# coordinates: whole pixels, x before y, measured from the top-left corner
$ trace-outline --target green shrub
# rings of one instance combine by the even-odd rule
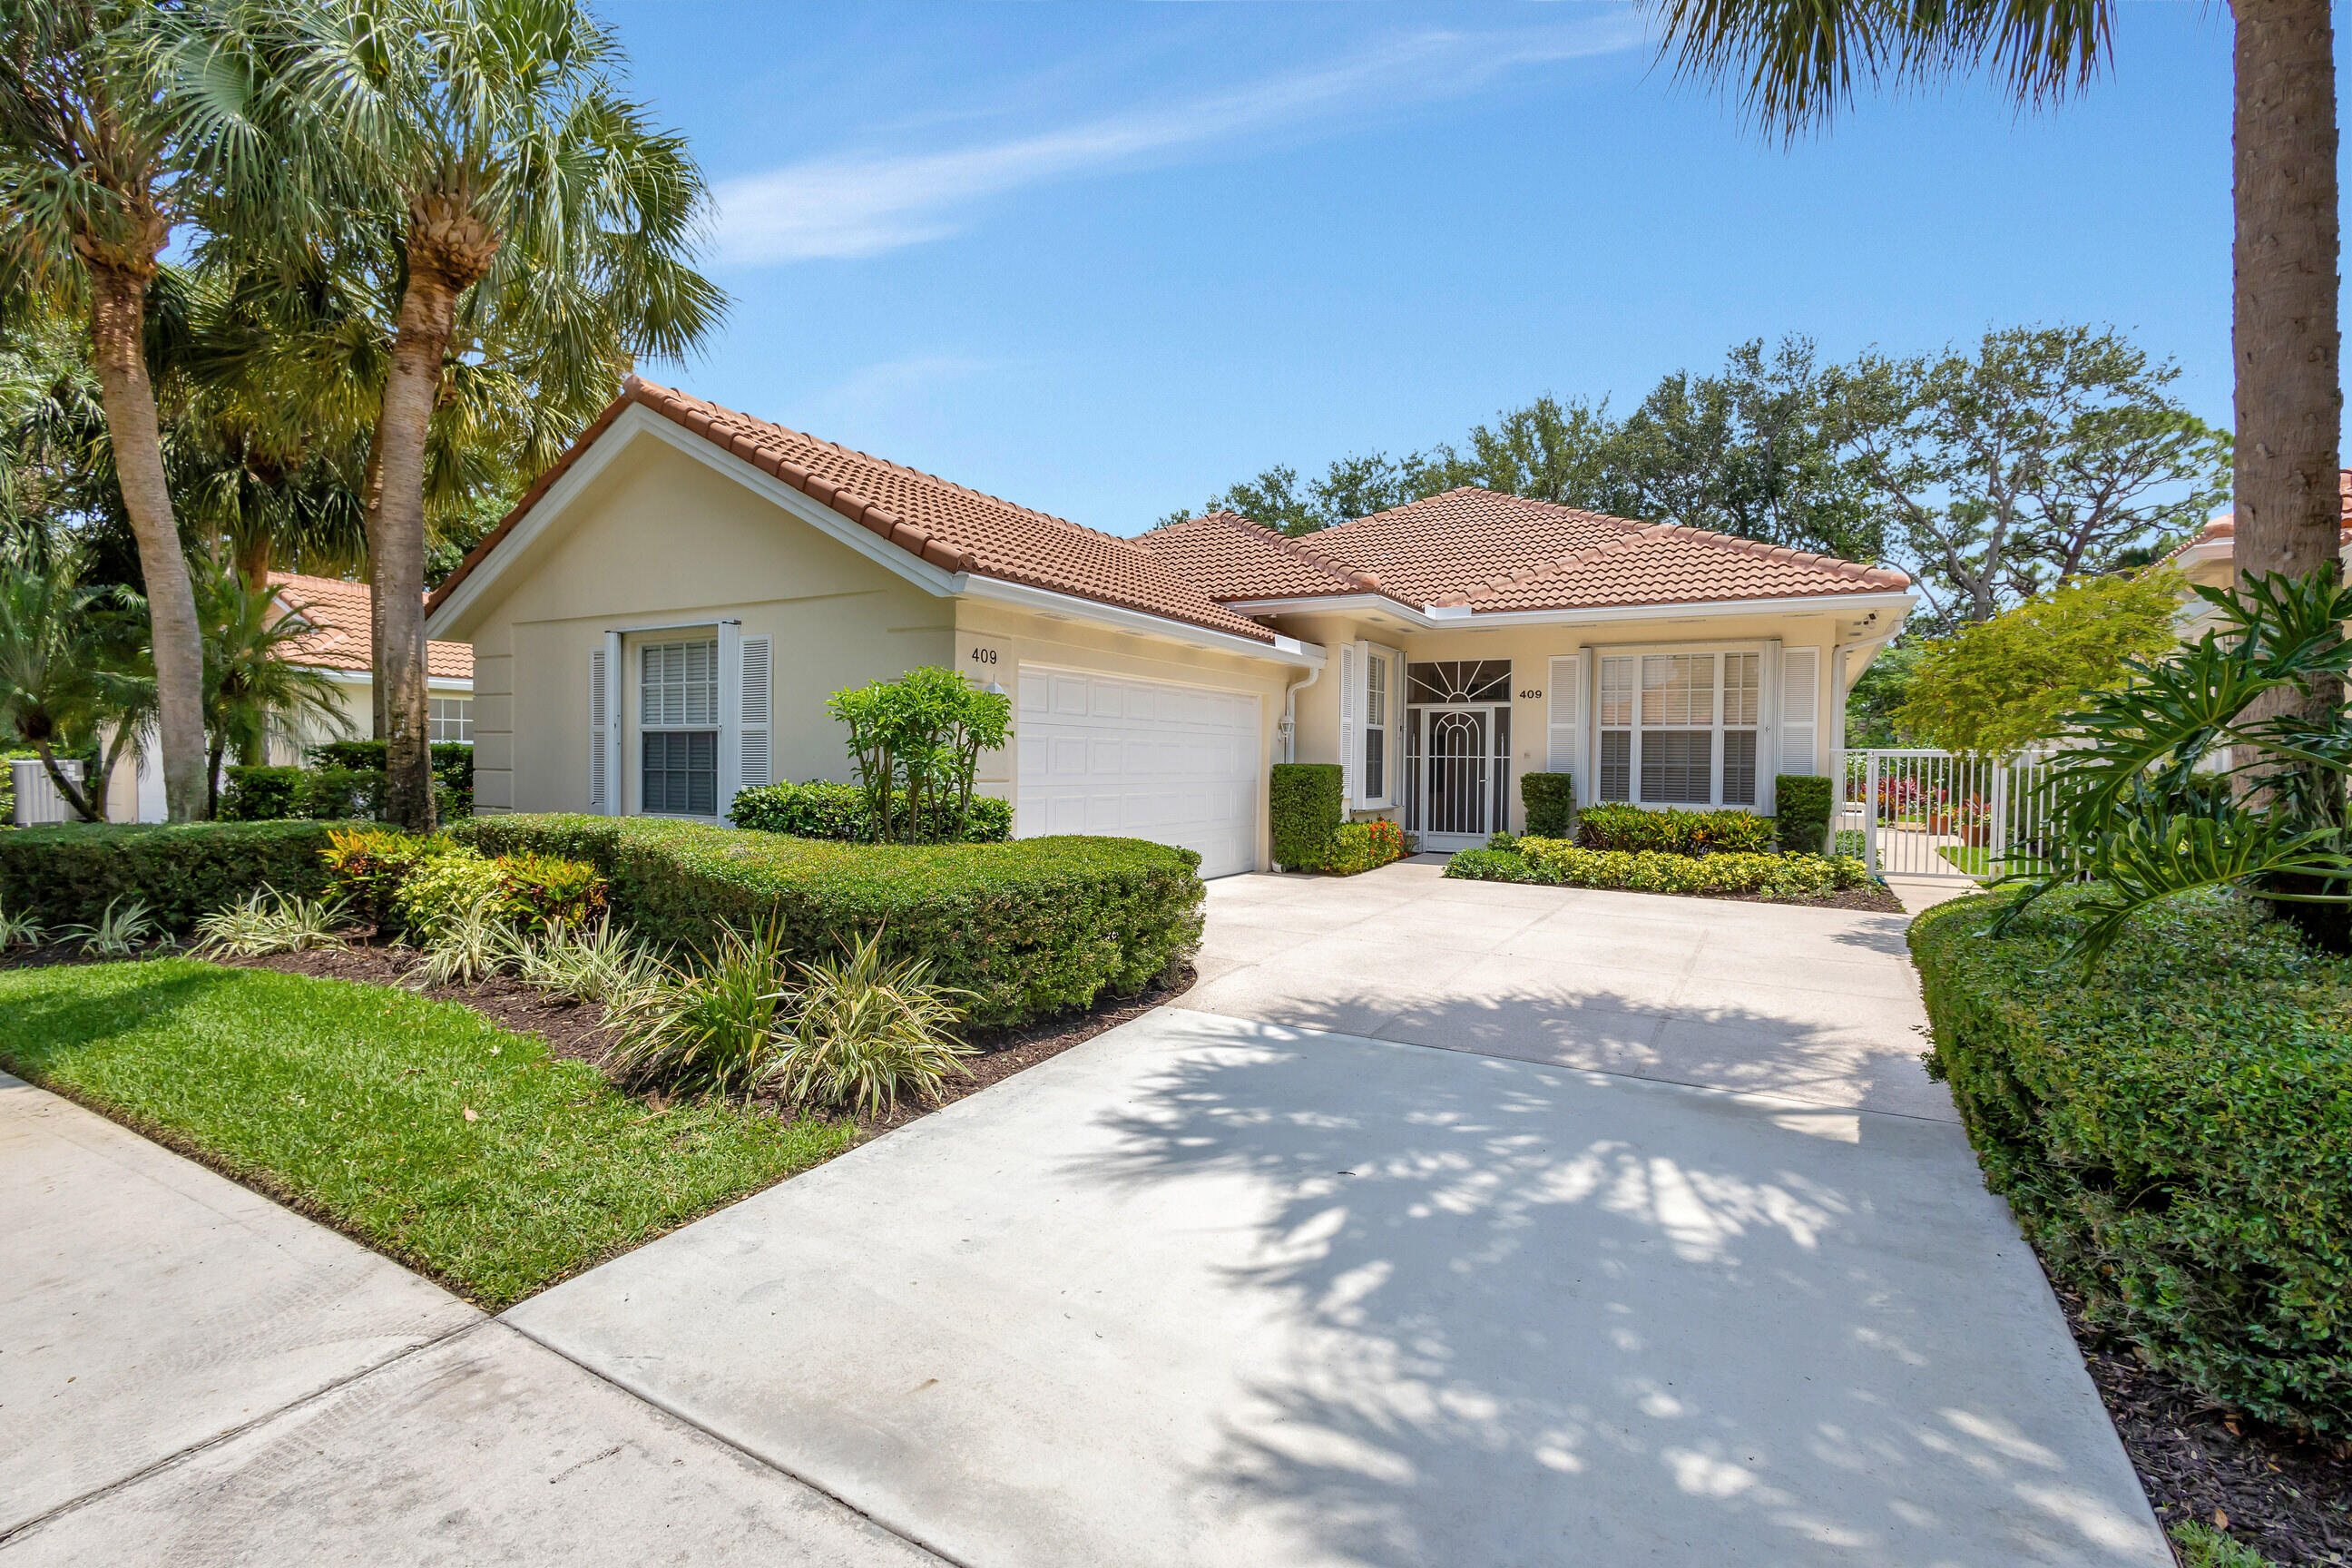
[[[668,819],[557,816],[491,816],[456,825],[450,837],[489,853],[539,851],[592,862],[607,878],[609,908],[641,941],[663,947],[709,946],[723,926],[750,931],[772,917],[783,920],[788,955],[802,963],[828,956],[880,927],[886,956],[929,959],[934,983],[973,993],[969,1020],[981,1028],[1016,1024],[1092,1003],[1099,994],[1130,995],[1191,952],[1201,936],[1202,895],[1195,852],[1132,839],[1069,837],[947,846],[877,846],[832,843]]]
[[[257,821],[287,819],[304,815],[296,809],[305,769],[292,766],[257,766],[237,765],[226,770],[227,782],[219,799],[216,818],[225,821]]]
[[[771,918],[746,933],[723,928],[708,950],[670,969],[666,978],[636,1000],[605,1065],[620,1084],[676,1093],[747,1094],[769,1074],[781,1049],[778,1032],[787,994],[784,984],[784,933],[780,922]]]
[[[398,881],[392,900],[397,925],[418,945],[429,945],[450,926],[478,910],[487,919],[511,921],[521,910],[496,860],[467,847],[455,846],[413,864]]]
[[[111,900],[125,896],[143,901],[160,928],[175,933],[189,930],[198,919],[265,887],[291,897],[313,897],[330,889],[330,876],[321,857],[333,828],[324,822],[289,821],[167,825],[109,824],[47,825],[0,834],[0,909],[32,914],[47,925],[95,923]]]
[[[310,748],[310,760],[319,769],[341,768],[382,774],[387,767],[387,745],[383,740],[362,739],[324,742]],[[432,771],[436,780],[470,804],[473,793],[474,749],[468,742],[439,742],[430,747]]]
[[[426,861],[451,852],[457,845],[446,836],[415,836],[392,827],[362,826],[332,831],[320,851],[331,886],[351,902],[357,912],[382,929],[395,930],[401,923],[398,894],[406,879]]]
[[[1819,855],[1827,843],[1832,807],[1832,781],[1823,775],[1780,775],[1775,778],[1776,829],[1780,847],[1785,851]]]
[[[1859,861],[1805,856],[1724,852],[1701,857],[1656,851],[1591,850],[1562,841],[1530,837],[1519,838],[1515,851],[1469,850],[1454,856],[1444,874],[1475,879],[1541,881],[1554,885],[1692,895],[1759,894],[1773,899],[1814,899],[1865,884],[1869,876]],[[1507,855],[1517,858],[1528,868],[1525,876],[1500,875],[1507,868],[1487,858]]]
[[[2095,889],[2057,891],[2024,911],[2002,939],[1987,931],[2008,893],[1948,902],[1917,918],[1909,932],[1935,1036],[1930,1071],[1948,1081],[1992,1190],[2006,1195],[2053,1277],[2083,1297],[2090,1322],[2130,1338],[2152,1363],[2228,1406],[2340,1438],[2352,1431],[2352,960],[2326,958],[2231,895],[2187,896],[2137,916],[2091,974],[2063,954],[2091,920],[2079,907]]]
[[[867,792],[856,785],[814,781],[799,784],[776,784],[739,792],[730,809],[729,818],[737,827],[839,841],[875,842]],[[1003,842],[1010,837],[1012,812],[1008,800],[976,795],[971,801],[963,842]],[[944,841],[950,828],[950,803],[937,803],[926,815],[921,834],[926,842]]]
[[[297,818],[338,821],[371,818],[379,813],[384,787],[383,771],[333,767],[312,769],[275,766],[231,766],[217,814],[220,820],[253,821]]]
[[[1344,876],[1359,874],[1402,858],[1406,852],[1402,829],[1391,820],[1372,820],[1343,824],[1337,827],[1325,852],[1322,869],[1331,874]]]
[[[1521,775],[1520,787],[1525,820],[1525,830],[1528,835],[1553,838],[1570,838],[1575,831],[1575,803],[1572,775],[1565,773],[1528,773]]]
[[[1587,849],[1700,856],[1717,853],[1760,853],[1772,847],[1773,821],[1739,809],[1697,811],[1649,809],[1623,803],[1604,803],[1585,808],[1577,817],[1577,843]]]
[[[580,927],[600,919],[605,905],[605,882],[593,863],[528,851],[499,858],[496,863],[520,926],[530,931],[543,931],[558,925]]]
[[[1510,849],[1490,847],[1467,849],[1458,852],[1449,859],[1444,873],[1447,878],[1519,883],[1539,882],[1544,879],[1524,857]]]
[[[1269,809],[1273,859],[1286,871],[1319,869],[1342,817],[1343,770],[1337,763],[1276,763],[1270,768]]]

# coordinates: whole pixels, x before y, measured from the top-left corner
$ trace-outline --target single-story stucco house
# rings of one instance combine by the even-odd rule
[[[346,727],[341,735],[312,720],[297,733],[272,734],[267,761],[278,764],[300,763],[311,744],[345,736],[363,739],[373,734],[373,705],[371,651],[371,591],[367,584],[314,575],[272,572],[268,579],[282,609],[297,616],[307,628],[286,647],[287,661],[320,669],[334,683]],[[472,737],[473,653],[467,644],[437,641],[428,644],[427,661],[430,740],[470,742]],[[164,821],[165,805],[160,757],[152,740],[122,761],[108,782],[108,812],[110,821]]]
[[[635,378],[429,600],[428,634],[473,647],[477,809],[676,815],[718,820],[740,786],[852,774],[828,695],[920,665],[947,665],[1013,696],[1015,743],[983,762],[982,788],[1013,801],[1015,834],[1125,833],[1192,847],[1211,877],[1268,865],[1267,766],[1281,760],[1341,763],[1351,811],[1394,817],[1433,848],[1469,845],[1520,820],[1517,775],[1534,769],[1574,773],[1580,799],[1771,809],[1775,773],[1827,773],[1841,742],[1845,691],[1914,603],[1903,574],[1685,528],[1655,526],[1480,490],[1461,489],[1294,541],[1231,513],[1202,517],[1133,539],[1097,531]]]

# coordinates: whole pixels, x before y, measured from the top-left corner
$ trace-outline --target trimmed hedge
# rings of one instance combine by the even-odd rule
[[[1777,775],[1775,781],[1775,823],[1780,847],[1785,851],[1820,855],[1826,846],[1832,808],[1832,781],[1824,775]]]
[[[1775,899],[1813,899],[1866,884],[1869,874],[1859,861],[1808,856],[1727,852],[1704,856],[1588,849],[1559,840],[1524,836],[1510,848],[1492,847],[1462,851],[1449,861],[1444,874],[1451,878],[1525,882],[1646,892],[1702,895],[1758,894]]]
[[[872,842],[874,836],[866,795],[859,785],[811,780],[801,784],[778,784],[742,790],[733,800],[728,816],[736,827],[838,841]],[[1010,802],[997,797],[974,796],[962,842],[1003,842],[1010,838],[1012,814]],[[945,822],[936,822],[932,837],[944,837]]]
[[[142,900],[160,927],[175,932],[186,930],[198,919],[266,885],[287,895],[315,896],[327,889],[330,872],[322,858],[332,825],[320,821],[245,823],[47,825],[0,835],[0,905],[12,912],[32,912],[47,924],[94,923],[118,895]]]
[[[227,768],[227,785],[221,796],[216,818],[225,821],[257,821],[296,818],[339,821],[369,818],[379,815],[386,779],[383,771],[333,766],[316,769],[273,765],[238,766]]]
[[[1575,802],[1572,774],[1563,773],[1529,773],[1521,774],[1520,787],[1527,835],[1553,838],[1569,838],[1575,830]]]
[[[1914,921],[1909,932],[1934,1032],[1930,1072],[1948,1083],[1991,1189],[2006,1196],[2053,1276],[2083,1297],[2090,1321],[2130,1338],[2151,1362],[2231,1408],[2339,1437],[2352,1432],[2352,960],[2326,958],[2229,895],[2184,898],[2141,915],[2090,975],[2063,952],[2085,922],[2074,908],[2088,890],[2066,889],[2040,900],[2000,940],[1987,929],[2010,895],[1995,893],[1944,904]]]
[[[1624,803],[1604,803],[1589,807],[1578,816],[1577,843],[1588,850],[1664,853],[1689,857],[1724,852],[1760,853],[1773,845],[1773,821],[1738,808],[1701,811],[1648,809]]]
[[[1286,870],[1319,869],[1342,819],[1343,770],[1338,763],[1276,763],[1270,769],[1269,817],[1273,860]]]
[[[781,916],[786,953],[801,961],[836,954],[847,940],[880,929],[887,955],[929,959],[933,981],[974,994],[964,1005],[975,1026],[1012,1026],[1138,990],[1191,953],[1201,937],[1202,893],[1196,852],[1133,839],[1069,837],[948,846],[849,845],[681,821],[574,816],[494,816],[454,826],[450,837],[494,856],[530,851],[591,862],[608,879],[608,906],[640,939],[662,945],[709,946],[722,923],[743,930]]]
[[[312,764],[323,768],[343,768],[381,773],[387,768],[387,742],[378,738],[322,742],[309,749]],[[437,782],[459,795],[470,808],[473,793],[474,752],[472,745],[465,742],[441,742],[430,744],[431,768]]]

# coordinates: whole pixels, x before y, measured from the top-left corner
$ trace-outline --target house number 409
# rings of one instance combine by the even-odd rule
[[[988,647],[973,647],[971,656],[971,661],[977,664],[992,666],[998,663],[998,650]]]
[[[1522,689],[1517,694],[1520,700],[1540,700],[1544,694],[1541,689]]]

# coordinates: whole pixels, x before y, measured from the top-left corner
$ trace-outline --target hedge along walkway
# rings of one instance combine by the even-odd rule
[[[718,1103],[682,1102],[651,1111],[581,1062],[551,1059],[542,1042],[494,1026],[466,1007],[380,986],[173,959],[0,972],[0,1067],[79,1101],[341,1229],[492,1310],[837,1153],[856,1136],[850,1122],[782,1119]]]

